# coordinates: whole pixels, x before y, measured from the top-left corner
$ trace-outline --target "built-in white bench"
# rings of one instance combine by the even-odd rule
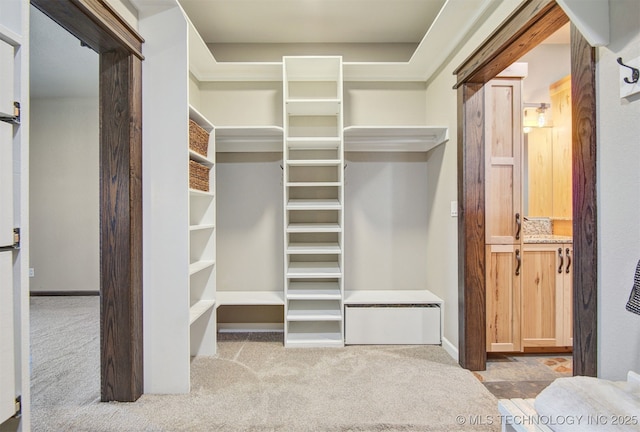
[[[442,340],[442,313],[443,301],[431,292],[426,290],[370,290],[352,291],[346,290],[344,298],[345,316],[345,344],[433,344],[440,345]]]

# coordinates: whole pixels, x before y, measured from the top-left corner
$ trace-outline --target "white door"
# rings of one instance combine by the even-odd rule
[[[14,295],[13,272],[13,253],[10,249],[14,242],[13,233],[13,193],[13,125],[0,120],[0,424],[15,414],[16,373],[14,335]],[[0,40],[0,81],[6,80],[11,82],[11,86],[1,86],[0,91],[0,107],[13,106],[13,47]]]

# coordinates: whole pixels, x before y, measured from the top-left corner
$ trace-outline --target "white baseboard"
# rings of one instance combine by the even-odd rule
[[[218,331],[222,333],[237,333],[260,332],[284,332],[284,323],[218,323]]]
[[[459,353],[458,348],[451,343],[447,338],[443,337],[442,340],[442,346],[449,355],[457,362],[459,361]]]

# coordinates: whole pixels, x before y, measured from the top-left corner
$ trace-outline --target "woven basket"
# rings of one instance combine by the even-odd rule
[[[207,192],[209,191],[209,168],[193,160],[189,160],[189,188]]]
[[[203,156],[207,157],[208,149],[209,133],[204,129],[192,120],[190,118],[189,123],[189,148]]]

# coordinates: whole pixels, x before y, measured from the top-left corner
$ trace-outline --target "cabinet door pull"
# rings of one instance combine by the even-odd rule
[[[516,236],[515,234],[515,239],[518,240],[520,239],[521,225],[520,214],[518,213],[515,214],[515,219],[517,227]]]
[[[517,266],[516,265],[515,275],[518,276],[519,276],[520,272],[521,262],[520,250],[518,249],[515,250],[515,255]]]
[[[568,248],[567,247],[565,251],[567,258],[568,262],[567,263],[566,272],[567,274],[570,273],[571,259],[570,253],[570,249]]]
[[[562,252],[562,248],[558,248],[558,255],[560,263],[558,268],[558,272],[559,274],[563,272],[562,271],[564,264],[564,260]]]

